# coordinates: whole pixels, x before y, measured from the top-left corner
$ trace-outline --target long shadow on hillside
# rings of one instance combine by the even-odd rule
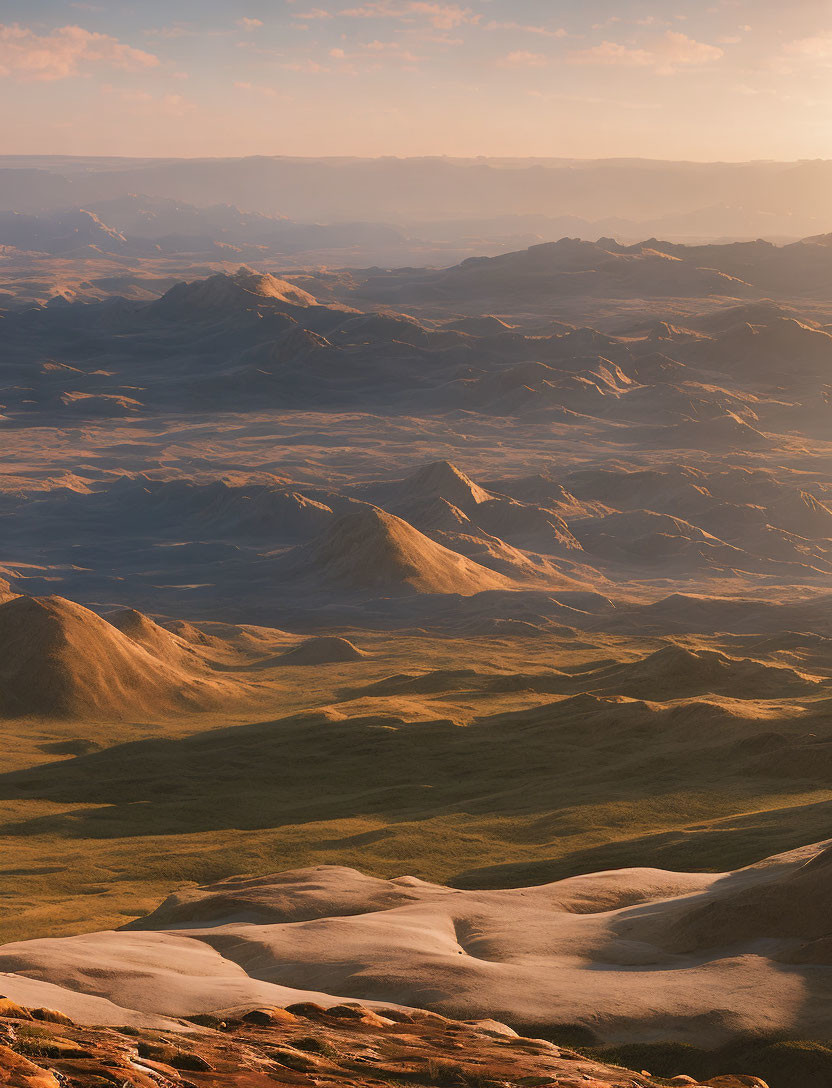
[[[766,858],[827,838],[832,824],[832,804],[831,800],[738,815],[663,832],[639,835],[572,852],[565,856],[499,864],[465,871],[448,883],[459,888],[504,888],[540,885],[576,875],[618,868],[649,867],[680,871],[733,870]]]
[[[97,838],[176,834],[229,829],[254,829],[367,816],[395,823],[458,815],[485,818],[541,816],[531,829],[516,833],[518,848],[573,833],[576,825],[560,818],[565,811],[614,802],[648,802],[663,813],[651,823],[665,827],[687,822],[673,799],[699,792],[704,799],[697,812],[745,812],[763,795],[825,787],[831,777],[826,742],[804,740],[771,732],[773,723],[741,718],[705,701],[672,708],[584,695],[522,712],[483,718],[464,728],[446,720],[410,723],[389,715],[334,721],[310,714],[172,739],[154,738],[0,776],[0,799],[26,799],[92,806],[88,809],[0,826],[0,834],[49,833]]]

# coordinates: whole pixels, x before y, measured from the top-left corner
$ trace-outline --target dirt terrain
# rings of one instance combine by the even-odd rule
[[[68,1017],[47,1008],[28,1009],[0,997],[0,1078],[11,1088],[56,1088],[68,1082],[83,1088],[115,1084],[146,1088],[195,1085],[209,1087],[216,1085],[330,1085],[377,1086],[405,1084],[435,1088],[478,1088],[537,1085],[559,1088],[650,1088],[670,1082],[622,1068],[601,1064],[576,1051],[542,1039],[524,1038],[498,1022],[461,1023],[430,1013],[393,1008],[370,1009],[354,1002],[325,1009],[309,1001],[286,1008],[269,1006],[235,1010],[221,1017],[205,1017],[161,1030],[77,1027]],[[728,1074],[703,1082],[713,1088],[766,1088],[761,1078]],[[695,1086],[697,1082],[683,1074],[669,1083]]]

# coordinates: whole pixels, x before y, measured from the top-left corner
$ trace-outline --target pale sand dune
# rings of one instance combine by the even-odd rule
[[[498,891],[455,891],[408,877],[381,881],[344,868],[320,867],[256,879],[236,879],[175,895],[131,930],[9,944],[0,948],[5,992],[22,1001],[31,977],[65,989],[50,996],[51,1004],[80,1019],[94,1015],[76,996],[89,993],[146,1016],[181,1016],[262,1002],[287,1003],[303,991],[324,1003],[347,998],[429,1008],[466,1019],[489,1018],[523,1025],[582,1025],[609,1042],[673,1038],[714,1046],[744,1032],[783,1031],[806,1038],[823,1031],[832,1013],[832,977],[826,944],[813,956],[830,887],[829,843],[792,852],[730,874],[675,874],[652,869],[628,869],[572,878],[538,887]]]
[[[63,1012],[80,1023],[86,1023],[104,1027],[130,1024],[135,1027],[164,1028],[176,1028],[182,1030],[181,1024],[166,1017],[138,1012],[132,1009],[125,1009],[106,998],[86,993],[70,991],[65,987],[23,975],[0,972],[0,990],[13,1001],[26,1007],[52,1008]]]
[[[244,969],[203,942],[184,936],[168,934],[133,934],[106,932],[66,939],[27,942],[32,955],[23,961],[15,956],[14,945],[4,946],[5,957],[0,981],[4,994],[19,1002],[44,1002],[81,1022],[155,1024],[161,1026],[164,1018],[189,1016],[247,1005],[286,1005],[299,1001],[313,1001],[332,1006],[339,999],[310,989],[289,987],[251,978]],[[48,986],[50,991],[41,995],[38,989]]]

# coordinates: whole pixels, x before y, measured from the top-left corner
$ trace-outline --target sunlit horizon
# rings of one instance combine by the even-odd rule
[[[832,156],[828,117],[832,88],[832,18],[826,4],[804,0],[784,9],[766,0],[726,0],[707,7],[682,2],[671,11],[659,0],[590,3],[492,0],[450,3],[439,0],[346,0],[179,3],[175,7],[153,0],[136,8],[59,0],[7,0],[0,30],[0,76],[11,104],[0,122],[0,143],[5,154],[191,158],[268,156],[335,157],[637,158],[680,161],[795,161]]]

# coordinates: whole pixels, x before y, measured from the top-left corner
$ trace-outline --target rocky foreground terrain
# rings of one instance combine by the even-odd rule
[[[230,1085],[251,1088],[271,1085],[367,1088],[404,1085],[455,1088],[637,1088],[666,1084],[695,1086],[699,1082],[685,1074],[666,1080],[593,1061],[576,1051],[542,1039],[524,1038],[498,1022],[464,1023],[421,1011],[394,1009],[373,1010],[354,1003],[325,1008],[310,1002],[287,1008],[263,1007],[183,1026],[177,1031],[79,1027],[63,1014],[44,1008],[28,1009],[0,997],[0,1084],[15,1088],[178,1088],[194,1088]],[[761,1079],[745,1075],[720,1075],[705,1082],[710,1088],[767,1088]]]

